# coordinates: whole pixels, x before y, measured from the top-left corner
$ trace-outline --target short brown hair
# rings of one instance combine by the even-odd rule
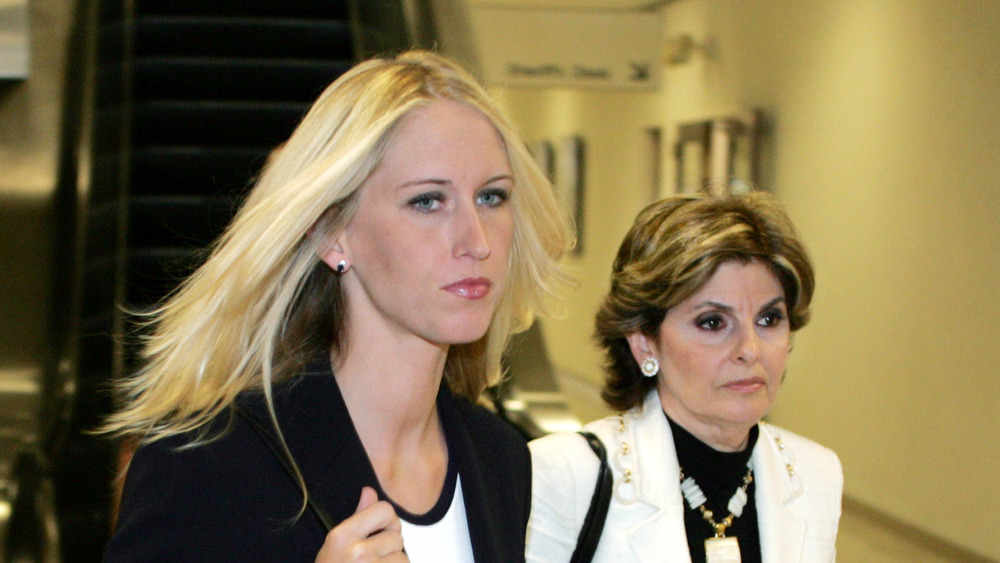
[[[655,378],[643,377],[628,345],[627,336],[636,332],[655,337],[668,310],[695,293],[710,279],[720,265],[730,261],[759,262],[768,266],[782,285],[787,303],[791,331],[797,330],[807,324],[815,280],[810,260],[788,216],[777,202],[764,191],[731,196],[687,194],[658,201],[643,210],[624,239],[612,268],[611,287],[596,316],[596,339],[605,353],[606,378],[601,397],[613,408],[625,411],[640,404],[656,383]]]

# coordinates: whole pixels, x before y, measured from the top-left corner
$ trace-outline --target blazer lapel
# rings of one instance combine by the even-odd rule
[[[379,491],[378,479],[357,433],[327,359],[319,368],[310,370],[288,390],[282,389],[281,397],[275,396],[280,408],[279,418],[290,449],[309,488],[312,499],[323,505],[336,524],[354,514],[363,486],[370,486]]]
[[[801,483],[795,475],[785,454],[779,446],[779,437],[774,434],[768,425],[762,423],[760,437],[752,457],[753,461],[756,487],[756,501],[763,563],[779,563],[802,560],[806,534],[806,524],[802,517],[791,510],[787,504],[801,492]]]
[[[450,445],[455,445],[448,455],[455,455],[461,482],[461,488],[465,503],[468,529],[476,563],[501,563],[502,548],[496,534],[500,531],[489,528],[488,522],[500,521],[492,515],[493,507],[486,494],[486,483],[474,460],[474,445],[468,429],[463,422],[446,384],[442,383],[438,398],[438,409]]]
[[[628,531],[629,541],[638,561],[645,562],[665,561],[683,563],[690,562],[683,516],[683,502],[679,485],[680,470],[671,433],[657,394],[654,390],[647,396],[640,414],[630,417],[628,422],[627,439],[633,452],[633,475],[638,476],[636,505],[644,505],[654,510],[653,514],[636,523]]]

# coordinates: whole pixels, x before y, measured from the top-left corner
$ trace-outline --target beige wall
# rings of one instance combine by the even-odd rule
[[[60,345],[66,332],[65,325],[53,326],[52,315],[70,300],[68,296],[54,295],[55,287],[67,287],[60,281],[73,274],[72,264],[56,264],[58,226],[55,200],[62,144],[64,94],[68,56],[67,47],[76,2],[52,0],[34,0],[28,4],[30,9],[30,76],[25,80],[0,82],[0,482],[5,477],[16,454],[46,440],[43,431],[51,421],[42,420],[47,397],[42,395],[54,376],[56,360],[64,351]]]
[[[819,277],[812,324],[797,336],[788,379],[772,420],[835,448],[844,462],[847,494],[890,515],[985,556],[1000,556],[1000,536],[993,525],[1000,489],[1000,303],[995,290],[1000,280],[1000,94],[1000,2],[985,0],[801,0],[736,1],[680,0],[664,8],[668,36],[687,32],[700,42],[712,37],[717,54],[709,59],[699,53],[689,64],[667,68],[660,91],[650,94],[593,91],[509,89],[498,92],[530,141],[581,134],[588,143],[585,251],[567,261],[579,271],[582,283],[564,320],[544,324],[556,366],[590,381],[599,381],[599,357],[590,342],[593,313],[605,289],[612,256],[633,215],[649,200],[645,128],[659,126],[668,134],[678,122],[753,107],[763,109],[771,125],[764,182],[788,207],[814,257]]]

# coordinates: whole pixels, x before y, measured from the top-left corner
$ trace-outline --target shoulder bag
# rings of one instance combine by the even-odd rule
[[[578,433],[587,440],[588,444],[597,456],[600,462],[596,484],[591,503],[579,535],[577,544],[569,563],[589,563],[592,559],[602,534],[609,507],[612,494],[612,479],[605,448],[600,439],[592,433],[583,431]]]

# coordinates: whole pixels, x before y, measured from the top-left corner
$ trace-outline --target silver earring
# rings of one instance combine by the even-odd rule
[[[338,262],[336,269],[337,273],[342,273],[346,270],[347,264],[346,260],[343,259]]]
[[[660,367],[657,359],[653,357],[648,357],[642,361],[640,368],[644,376],[649,377],[655,377],[659,371]]]

